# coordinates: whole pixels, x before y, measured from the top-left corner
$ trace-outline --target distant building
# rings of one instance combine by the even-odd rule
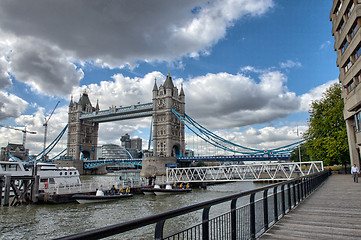
[[[185,157],[194,157],[194,151],[190,149],[186,149],[185,152]]]
[[[125,149],[130,149],[131,147],[131,143],[130,136],[128,133],[126,134],[123,136],[122,136],[120,140],[121,142],[122,147],[127,148]]]
[[[101,159],[127,159],[131,158],[128,151],[120,146],[115,144],[105,144],[99,148],[100,152],[98,155],[98,158]]]
[[[361,60],[359,59],[361,55],[361,33],[359,29],[361,26],[361,0],[333,0],[333,5],[330,14],[330,19],[332,22],[332,35],[334,36],[335,40],[334,48],[337,53],[337,59],[336,63],[339,68],[339,81],[342,85],[342,97],[344,101],[344,118],[346,122],[347,131],[350,154],[351,161],[351,165],[356,164],[360,167],[361,126],[361,87],[357,87],[361,82]]]
[[[132,139],[131,140],[131,149],[135,149],[139,151],[143,150],[142,149],[142,139],[140,138],[134,138]]]
[[[131,139],[129,134],[128,133],[121,137],[120,142],[121,140],[121,145],[128,150],[131,149],[136,149],[138,151],[142,151],[142,139],[140,138],[135,138]]]
[[[8,161],[10,157],[9,157],[8,153],[20,159],[26,161],[30,159],[28,157],[29,153],[29,149],[25,149],[24,145],[22,144],[14,144],[10,143],[5,147],[1,147],[0,160],[1,161]]]

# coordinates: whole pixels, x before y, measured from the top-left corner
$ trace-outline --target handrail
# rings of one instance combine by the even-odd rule
[[[150,216],[121,223],[112,225],[75,234],[58,238],[56,238],[57,240],[92,239],[100,239],[132,230],[152,224],[157,223],[156,230],[158,229],[162,230],[165,220],[193,212],[202,209],[209,210],[211,206],[230,201],[236,201],[236,199],[246,196],[253,196],[253,202],[254,200],[254,195],[259,192],[265,191],[269,189],[277,189],[278,186],[283,186],[293,184],[297,184],[307,179],[308,180],[307,185],[302,186],[300,185],[297,186],[297,203],[298,203],[314,190],[319,185],[312,182],[314,178],[322,177],[322,181],[328,177],[329,173],[328,170],[320,173],[315,173],[307,176],[269,185],[251,190],[219,198],[172,210],[160,213]],[[154,236],[162,236],[162,233],[156,232]],[[296,201],[296,195],[294,192],[294,197]],[[164,238],[162,237],[158,239]]]

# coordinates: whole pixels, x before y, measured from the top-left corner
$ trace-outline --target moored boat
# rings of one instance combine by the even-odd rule
[[[183,193],[187,193],[192,191],[192,189],[188,187],[187,188],[177,187],[173,187],[169,184],[164,187],[166,188],[162,188],[158,185],[155,185],[154,188],[143,188],[142,190],[143,194],[150,194],[161,195],[178,194]]]
[[[154,188],[141,188],[140,191],[145,195],[154,195]]]
[[[87,184],[82,184],[78,170],[73,167],[57,167],[57,165],[53,163],[42,163],[40,162],[36,164],[37,166],[37,176],[39,176],[38,194],[38,203],[61,203],[72,202],[76,201],[71,197],[77,193],[81,193],[88,194],[96,191],[96,186],[92,186]],[[34,172],[32,171],[31,166],[26,167],[25,162],[1,161],[0,164],[0,176],[22,177],[33,176]],[[6,191],[4,186],[0,191]],[[10,196],[14,195],[11,189]],[[17,181],[16,184],[20,184]]]
[[[103,191],[99,190],[98,190],[95,195],[85,194],[76,194],[71,197],[77,201],[77,202],[81,204],[88,203],[106,202],[108,201],[117,200],[125,198],[128,198],[133,196],[133,194],[126,193],[124,194],[113,194],[105,195]]]

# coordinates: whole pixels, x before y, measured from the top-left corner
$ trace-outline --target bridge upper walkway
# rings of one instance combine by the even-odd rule
[[[307,199],[295,209],[290,212],[286,215],[267,232],[259,239],[296,239],[300,240],[305,239],[346,239],[350,240],[355,239],[361,239],[361,183],[354,183],[351,174],[346,175],[331,175],[328,180]]]

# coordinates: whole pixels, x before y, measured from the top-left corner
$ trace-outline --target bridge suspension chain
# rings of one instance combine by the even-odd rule
[[[256,149],[243,146],[232,142],[221,137],[210,131],[197,122],[185,113],[184,117],[177,112],[173,108],[172,111],[179,120],[191,131],[197,136],[204,141],[208,143],[217,148],[222,149],[226,151],[234,153],[254,155],[265,154],[276,154],[289,153],[297,147],[301,143],[305,141],[300,141],[280,147],[267,150],[261,149]]]

